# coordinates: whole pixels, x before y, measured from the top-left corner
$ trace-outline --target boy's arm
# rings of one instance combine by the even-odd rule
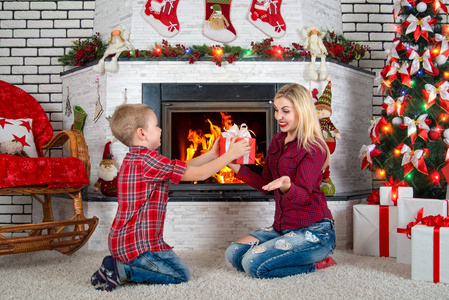
[[[248,142],[244,139],[237,142],[232,142],[227,152],[217,158],[199,166],[195,166],[188,164],[185,172],[181,180],[182,181],[190,181],[205,180],[211,176],[219,171],[233,160],[238,158],[249,153],[251,149]]]
[[[187,166],[193,166],[198,167],[218,157],[219,155],[219,139],[217,139],[211,149],[205,153],[192,159],[185,162]]]

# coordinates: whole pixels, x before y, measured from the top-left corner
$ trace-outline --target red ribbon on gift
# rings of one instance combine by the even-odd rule
[[[409,239],[411,239],[411,228],[416,225],[421,221],[423,213],[423,208],[421,208],[418,212],[414,222],[413,221],[409,223],[405,229],[403,228],[399,228],[397,229],[397,233],[401,233],[406,234]]]
[[[391,176],[388,181],[380,183],[387,187],[390,186],[392,187],[391,195],[391,199],[396,207],[397,204],[398,194],[399,187],[409,187],[409,186],[404,180],[400,181],[401,180],[397,179],[393,181],[393,177]]]
[[[373,190],[373,192],[368,196],[367,200],[368,204],[375,205],[380,203],[379,191],[377,190]]]
[[[379,206],[379,255],[382,257],[389,257],[389,206]]]
[[[449,227],[449,217],[444,217],[440,215],[433,216],[431,215],[425,217],[421,219],[421,224],[428,226],[434,226],[433,235],[434,233],[433,241],[433,281],[436,283],[440,281],[440,227]]]

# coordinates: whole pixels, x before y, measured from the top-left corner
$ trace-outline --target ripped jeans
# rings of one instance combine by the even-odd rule
[[[334,221],[329,219],[323,219],[308,227],[290,230],[286,230],[279,232],[270,227],[257,230],[250,235],[260,240],[251,244],[232,243],[227,249],[225,253],[225,260],[227,265],[230,265],[239,271],[243,271],[256,278],[276,278],[289,276],[304,273],[314,272],[316,267],[316,262],[323,260],[333,254],[336,244]]]
[[[171,249],[166,251],[149,251],[142,254],[128,263],[123,263],[117,260],[117,267],[120,278],[135,282],[142,282],[158,284],[178,284],[188,281],[190,277],[190,270],[181,258]]]

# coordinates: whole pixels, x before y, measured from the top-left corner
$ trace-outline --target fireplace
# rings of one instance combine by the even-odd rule
[[[256,83],[234,84],[143,84],[142,89],[143,102],[151,106],[159,119],[162,130],[161,146],[159,150],[163,155],[173,159],[187,160],[200,155],[203,150],[208,150],[219,135],[231,125],[245,123],[256,140],[256,163],[248,166],[256,172],[261,172],[270,142],[277,129],[272,101],[276,92],[282,84],[262,84]],[[234,178],[232,170],[226,168],[207,180],[199,182],[184,182],[170,185],[170,199],[183,200],[202,200],[231,199],[250,201],[254,200],[269,199],[273,196],[261,193]]]

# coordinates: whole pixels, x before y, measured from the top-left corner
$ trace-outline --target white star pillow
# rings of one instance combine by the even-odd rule
[[[10,141],[14,139],[19,142],[23,145],[23,150],[27,153],[29,157],[38,157],[35,145],[34,140],[32,129],[32,119],[8,119],[0,117],[0,143],[6,141]]]

